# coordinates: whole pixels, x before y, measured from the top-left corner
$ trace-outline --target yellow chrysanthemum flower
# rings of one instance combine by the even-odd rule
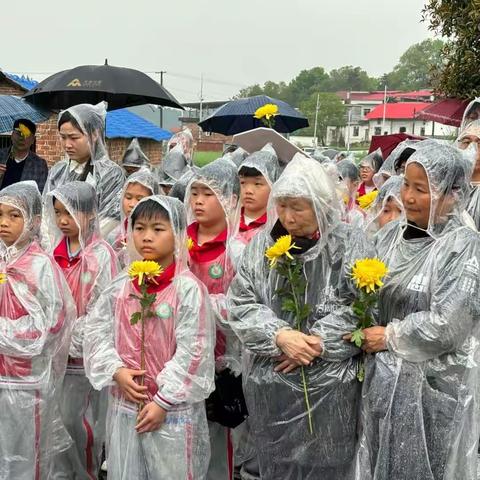
[[[2,284],[6,283],[7,279],[7,274],[5,273],[0,273],[0,284]]]
[[[141,285],[143,284],[144,278],[149,279],[162,274],[163,270],[161,266],[157,262],[144,260],[145,261],[135,261],[131,263],[128,271],[128,275],[133,279],[138,278],[138,284]]]
[[[290,250],[295,249],[299,249],[292,241],[292,237],[289,235],[284,235],[279,238],[275,243],[275,244],[266,250],[265,255],[270,262],[270,268],[273,268],[276,264],[279,258],[284,255],[289,258],[293,259],[292,255],[290,254]]]
[[[356,261],[352,268],[351,275],[359,289],[365,289],[366,293],[374,293],[376,289],[383,286],[383,279],[388,272],[388,268],[382,261],[377,258],[364,258]]]
[[[194,246],[194,242],[192,238],[190,237],[188,237],[187,240],[187,249],[190,251]]]
[[[259,119],[265,118],[268,120],[273,117],[277,115],[278,115],[278,106],[274,104],[266,104],[256,110],[254,116],[254,118]]]
[[[21,122],[18,126],[18,129],[23,137],[26,138],[32,135],[32,133],[30,129],[22,123]]]
[[[375,200],[378,194],[378,190],[374,190],[358,198],[358,201],[360,208],[364,209],[368,209],[372,204]]]

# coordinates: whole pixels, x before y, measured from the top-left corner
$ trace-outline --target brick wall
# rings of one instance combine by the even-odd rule
[[[183,125],[191,130],[196,145],[195,148],[198,151],[222,151],[225,143],[231,143],[232,139],[232,136],[227,136],[217,133],[213,133],[206,135],[196,123],[186,123]]]

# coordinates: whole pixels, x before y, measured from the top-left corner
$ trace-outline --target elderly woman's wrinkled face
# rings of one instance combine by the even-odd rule
[[[473,174],[476,177],[480,176],[480,138],[475,135],[464,135],[458,142],[458,147],[462,150],[466,150],[470,148],[474,148],[476,152],[475,160],[475,164]],[[478,178],[475,178],[476,181]]]
[[[296,237],[311,237],[317,232],[319,227],[315,212],[311,201],[303,198],[285,197],[281,197],[276,200],[276,209],[281,223],[291,236]]]
[[[422,229],[426,229],[429,223],[431,200],[430,188],[428,178],[424,168],[419,163],[410,163],[405,170],[404,182],[401,189],[401,197],[405,210],[406,216],[409,222],[412,222]]]

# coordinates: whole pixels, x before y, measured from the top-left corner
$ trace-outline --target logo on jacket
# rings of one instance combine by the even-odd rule
[[[159,304],[157,308],[156,309],[156,314],[157,314],[159,318],[164,319],[164,320],[170,318],[172,315],[173,310],[171,306],[167,303],[166,302]]]
[[[426,292],[428,284],[428,280],[426,276],[422,274],[416,274],[418,275],[413,276],[407,288],[409,290],[415,291],[418,292]]]
[[[211,265],[208,271],[210,277],[214,279],[218,279],[222,277],[224,273],[224,271],[223,267],[219,264],[218,263],[216,264]]]

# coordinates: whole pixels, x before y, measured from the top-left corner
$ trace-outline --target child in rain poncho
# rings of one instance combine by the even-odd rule
[[[85,181],[95,187],[98,199],[98,211],[102,235],[106,236],[115,225],[119,218],[118,203],[118,196],[125,179],[122,169],[109,159],[104,137],[106,110],[106,103],[99,103],[98,105],[82,104],[74,106],[60,113],[58,119],[58,126],[61,142],[67,158],[55,164],[50,171],[44,190],[44,196],[50,191],[66,183],[73,181]]]
[[[49,228],[50,244],[55,246],[52,253],[57,263],[62,269],[77,307],[77,318],[74,324],[68,362],[62,390],[61,413],[67,429],[74,442],[71,448],[56,457],[52,479],[77,478],[94,478],[99,468],[105,434],[106,392],[98,392],[93,389],[85,375],[83,364],[83,333],[87,316],[101,293],[110,284],[117,271],[117,262],[114,252],[108,244],[100,238],[95,191],[87,182],[76,182],[66,183],[46,195],[45,219]]]
[[[336,164],[339,179],[344,188],[343,198],[344,208],[344,213],[342,216],[342,220],[349,224],[353,225],[359,229],[363,226],[365,216],[364,212],[360,209],[356,203],[356,195],[360,177],[359,176],[359,169],[351,160],[345,159]]]
[[[403,183],[403,176],[392,176],[380,187],[379,192],[374,202],[368,210],[367,217],[365,221],[365,229],[368,236],[373,236],[386,225],[404,215],[404,210],[400,195],[400,190]]]
[[[188,186],[185,200],[188,210],[189,226],[187,230],[189,236],[190,270],[206,285],[212,301],[217,321],[217,334],[215,350],[216,368],[216,390],[207,401],[207,413],[209,422],[212,456],[207,479],[228,479],[232,477],[233,451],[230,427],[235,427],[243,421],[243,396],[241,388],[241,378],[237,376],[240,372],[240,347],[235,336],[226,323],[227,315],[226,294],[231,281],[235,273],[235,268],[244,246],[236,237],[238,232],[240,186],[236,167],[231,161],[221,158],[198,170]]]
[[[135,208],[130,217],[133,244],[137,254],[146,260],[157,262],[162,268],[162,272],[154,272],[155,277],[132,278],[125,273],[116,278],[111,286],[104,291],[88,319],[85,331],[84,353],[87,376],[97,390],[110,384],[107,442],[108,475],[115,479],[162,480],[186,480],[196,478],[204,478],[209,460],[209,442],[204,400],[213,389],[214,364],[213,353],[215,335],[213,318],[205,287],[189,272],[187,264],[188,259],[185,208],[178,200],[161,196],[153,196],[142,200]],[[143,340],[145,369],[141,372],[142,344],[142,321],[132,323],[132,315],[140,310],[140,302],[131,295],[141,295],[140,282],[146,282],[147,292],[156,296],[151,309],[157,316],[145,318]],[[139,378],[144,373],[144,382]]]
[[[2,430],[0,437],[0,478],[26,480],[47,478],[55,455],[68,448],[71,442],[61,419],[59,405],[59,394],[67,360],[71,329],[75,315],[75,307],[62,273],[51,257],[42,250],[37,240],[41,222],[42,200],[36,184],[32,182],[20,182],[1,190],[0,195],[0,270],[1,274],[0,295],[0,415]]]
[[[121,164],[125,171],[128,177],[129,176],[138,171],[143,167],[148,169],[150,163],[148,158],[143,151],[140,146],[138,139],[134,138],[131,142],[126,150],[123,155]]]
[[[109,235],[107,240],[114,250],[122,269],[130,263],[128,255],[127,242],[128,219],[130,214],[141,199],[159,193],[159,189],[157,181],[153,173],[143,167],[142,169],[130,175],[126,181],[121,192],[120,219],[120,223]]]
[[[246,158],[241,164],[238,171],[240,179],[242,211],[241,212],[239,230],[239,239],[246,244],[257,234],[260,228],[264,226],[267,220],[266,214],[268,201],[272,186],[275,182],[279,174],[280,168],[277,157],[270,145],[268,145],[263,149],[256,152]]]
[[[359,165],[360,176],[361,182],[357,190],[357,197],[361,197],[377,189],[373,180],[374,175],[379,171],[383,163],[383,159],[382,156],[381,151],[382,150],[378,149],[363,158]]]
[[[379,257],[388,265],[389,274],[379,295],[378,326],[366,329],[362,348],[376,355],[368,357],[362,400],[362,428],[356,465],[356,479],[434,480],[443,479],[476,480],[479,409],[478,394],[479,372],[479,287],[480,241],[477,233],[462,224],[461,213],[467,200],[470,164],[455,147],[431,142],[419,147],[408,160],[401,195],[407,221],[392,222],[380,232],[377,244]]]
[[[244,390],[252,433],[258,455],[261,480],[293,479],[312,480],[316,479],[347,480],[354,456],[359,388],[355,355],[360,351],[350,344],[342,344],[342,333],[356,323],[353,319],[346,322],[329,321],[329,314],[339,309],[348,309],[355,296],[355,289],[349,277],[348,269],[355,259],[372,252],[361,231],[341,222],[341,209],[333,183],[319,163],[299,155],[291,161],[273,187],[269,205],[267,226],[246,247],[241,265],[228,293],[230,323],[250,355],[244,356],[243,372]],[[282,300],[275,291],[290,284],[271,267],[264,253],[280,236],[291,234],[298,249],[289,251],[302,261],[304,274],[307,282],[306,297],[299,300],[312,306],[312,311],[304,322],[301,331],[297,331],[293,314],[282,311]],[[300,365],[304,365],[308,388],[314,432],[309,432]]]

